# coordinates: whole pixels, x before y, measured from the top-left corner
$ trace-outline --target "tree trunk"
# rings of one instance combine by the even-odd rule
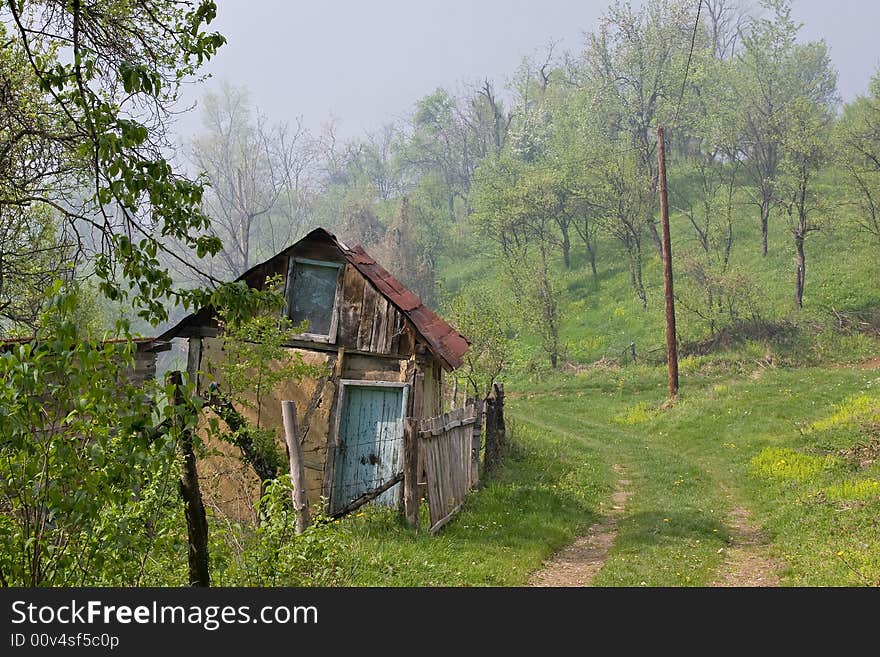
[[[798,308],[802,308],[803,302],[803,297],[805,282],[805,265],[804,236],[801,234],[795,234],[796,258],[796,270],[795,293],[795,303]]]
[[[585,245],[586,247],[588,258],[591,267],[592,275],[595,281],[598,277],[596,262],[596,257],[595,252],[591,244],[587,243]]]
[[[205,508],[200,491],[192,431],[184,428],[181,436],[179,448],[183,457],[179,485],[179,491],[184,503],[184,509],[188,538],[188,565],[190,586],[210,587],[209,555],[208,550],[208,528]],[[173,401],[174,407],[183,405],[182,376],[180,372],[170,372],[167,380],[175,386]]]
[[[633,265],[635,282],[638,295],[642,305],[643,310],[647,308],[646,292],[643,281],[641,257],[641,251],[640,246],[637,246],[633,255]]]
[[[662,259],[662,241],[657,229],[656,223],[653,217],[654,216],[650,216],[648,222],[648,226],[652,240],[654,243],[658,256]]]
[[[496,444],[502,452],[506,449],[507,444],[506,435],[506,425],[504,417],[504,398],[505,396],[503,383],[494,383],[493,388],[496,405],[495,423],[496,425]]]
[[[492,396],[487,396],[485,400],[485,449],[483,467],[483,477],[487,476],[492,470],[496,464],[498,455],[497,436],[497,406],[495,400]]]
[[[571,260],[570,255],[571,245],[568,225],[564,222],[560,224],[562,236],[562,243],[561,245],[564,265],[567,270],[571,268]]]
[[[766,256],[768,252],[768,228],[770,209],[770,202],[771,200],[769,196],[765,196],[762,200],[761,209],[761,226],[762,248],[762,256]]]

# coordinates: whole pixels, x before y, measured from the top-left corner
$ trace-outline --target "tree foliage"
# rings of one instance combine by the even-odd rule
[[[25,60],[29,76],[36,84],[11,88],[13,107],[27,107],[34,98],[36,110],[6,144],[6,153],[24,149],[30,165],[27,178],[7,177],[0,186],[0,206],[51,208],[66,228],[76,254],[91,256],[91,269],[101,278],[100,290],[112,300],[129,297],[141,316],[155,322],[167,317],[166,301],[176,298],[190,304],[204,301],[204,293],[177,290],[157,255],[163,247],[160,237],[177,239],[200,257],[219,250],[219,240],[203,233],[209,223],[201,211],[202,185],[177,173],[164,155],[166,120],[181,87],[224,42],[222,35],[204,30],[217,14],[213,1],[187,2],[155,0],[133,3],[111,0],[84,3],[79,0],[7,0],[1,7],[12,57]]]
[[[5,345],[0,358],[0,458],[5,468],[0,484],[0,583],[5,586],[36,586],[129,585],[147,581],[173,581],[173,574],[155,571],[154,560],[172,563],[180,541],[176,478],[176,445],[182,430],[193,428],[197,416],[192,405],[174,406],[167,404],[172,391],[150,381],[138,385],[131,380],[136,346],[123,324],[103,342],[84,336],[71,316],[75,311],[75,297],[62,293],[59,286],[40,322],[36,337],[26,342]]]

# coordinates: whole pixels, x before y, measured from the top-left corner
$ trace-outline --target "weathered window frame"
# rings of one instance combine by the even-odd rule
[[[333,419],[332,430],[328,437],[327,463],[325,465],[325,476],[324,487],[327,498],[327,508],[328,514],[333,508],[335,491],[336,467],[336,457],[340,441],[339,432],[345,397],[345,392],[348,387],[387,387],[402,388],[401,420],[404,424],[407,417],[408,403],[412,385],[404,381],[364,380],[358,379],[339,379],[337,390],[336,406]],[[400,457],[402,465],[403,455],[401,451]]]
[[[285,288],[285,304],[283,312],[285,317],[291,318],[292,296],[295,283],[295,269],[297,263],[338,269],[329,329],[327,334],[320,334],[307,332],[293,335],[293,339],[332,344],[336,342],[338,328],[339,310],[341,294],[341,282],[345,264],[341,263],[291,256],[288,260],[288,267]]]

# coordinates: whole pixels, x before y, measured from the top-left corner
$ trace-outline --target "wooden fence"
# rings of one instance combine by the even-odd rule
[[[420,421],[413,418],[406,418],[404,437],[404,509],[408,524],[417,529],[420,523],[419,510],[422,497],[427,497],[432,534],[436,533],[452,518],[462,505],[467,494],[478,484],[481,472],[485,475],[491,471],[506,450],[505,425],[503,413],[504,397],[503,385],[496,384],[491,395],[485,401],[475,400],[442,415]],[[481,443],[485,425],[485,444]]]
[[[473,467],[474,458],[479,459],[479,436],[480,426],[477,403],[472,403],[439,416],[421,421],[418,428],[418,448],[421,453],[425,476],[432,534],[436,532],[451,519],[461,506],[467,493],[476,485],[477,468]],[[477,453],[472,449],[477,444]]]

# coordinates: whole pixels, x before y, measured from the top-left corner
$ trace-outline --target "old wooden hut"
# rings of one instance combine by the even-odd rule
[[[401,470],[404,417],[428,418],[441,412],[442,375],[460,365],[469,342],[427,307],[359,246],[349,247],[324,229],[316,229],[288,248],[244,273],[239,279],[259,289],[271,275],[282,275],[285,285],[286,313],[298,325],[308,321],[308,330],[285,345],[290,352],[300,354],[307,363],[325,366],[326,376],[277,386],[269,403],[263,403],[262,425],[277,427],[279,444],[282,439],[281,400],[295,400],[306,472],[306,489],[311,505],[325,497],[328,511],[335,512],[364,493],[377,488]],[[230,445],[214,445],[214,453],[201,464],[206,501],[233,517],[250,517],[259,492],[259,480]],[[186,317],[157,339],[188,338],[188,370],[202,373],[198,384],[202,390],[207,380],[219,376],[216,365],[223,349],[214,315],[208,308]],[[378,498],[381,503],[394,504],[400,499],[400,484]],[[242,407],[241,414],[252,417],[252,411]]]

